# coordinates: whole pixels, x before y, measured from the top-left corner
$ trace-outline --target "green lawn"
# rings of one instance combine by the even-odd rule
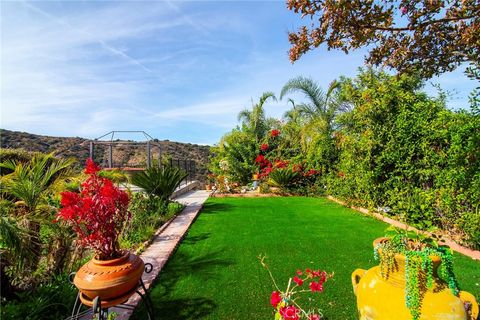
[[[283,288],[297,269],[318,268],[335,273],[334,278],[325,284],[325,291],[319,295],[317,300],[326,319],[356,319],[356,301],[352,290],[350,277],[353,270],[357,268],[367,269],[375,265],[372,250],[372,241],[376,238],[382,236],[387,225],[324,199],[293,197],[277,198],[212,198],[207,201],[200,215],[158,279],[151,293],[157,319],[273,319],[269,299],[274,288],[268,275],[257,259],[259,255],[266,255],[268,264],[279,285]],[[459,255],[455,255],[455,269],[461,287],[480,298],[480,263]],[[134,318],[145,319],[144,311],[140,310]]]

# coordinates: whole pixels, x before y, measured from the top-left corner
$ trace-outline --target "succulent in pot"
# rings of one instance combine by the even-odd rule
[[[133,293],[144,270],[144,263],[139,257],[119,247],[118,238],[125,224],[131,218],[128,210],[129,198],[128,194],[117,187],[110,180],[99,175],[100,167],[88,158],[85,171],[88,177],[81,185],[80,193],[67,191],[62,193],[61,208],[58,214],[57,220],[63,220],[70,225],[77,235],[81,244],[92,249],[94,253],[94,257],[79,269],[74,278],[74,283],[81,292],[82,302],[87,303],[97,297],[107,304],[111,301],[123,302]]]
[[[357,305],[361,320],[368,319],[382,319],[394,314],[396,319],[403,320],[449,319],[467,320],[476,319],[478,312],[478,305],[474,296],[467,292],[459,290],[453,271],[453,261],[451,249],[446,246],[439,245],[436,239],[416,232],[391,228],[387,232],[386,237],[376,239],[373,244],[375,258],[379,261],[379,265],[368,270],[358,269],[353,272],[352,281],[354,292],[357,297]]]

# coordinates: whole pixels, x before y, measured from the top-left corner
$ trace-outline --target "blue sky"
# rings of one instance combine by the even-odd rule
[[[300,17],[287,10],[284,1],[194,1],[153,1],[149,2],[129,1],[48,1],[1,1],[1,128],[47,135],[95,138],[113,130],[144,130],[157,139],[206,144],[213,144],[235,125],[238,112],[251,106],[266,91],[273,91],[278,95],[286,80],[299,75],[312,77],[324,88],[339,75],[354,76],[363,62],[364,51],[357,51],[348,55],[320,48],[306,55],[293,65],[289,62],[287,32],[295,29],[302,24]],[[467,79],[460,70],[432,80],[454,94],[449,102],[450,108],[468,107],[467,96],[475,84]],[[279,117],[289,108],[285,101],[265,104],[267,115]]]

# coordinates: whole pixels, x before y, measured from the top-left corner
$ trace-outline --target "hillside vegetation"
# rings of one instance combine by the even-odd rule
[[[7,149],[20,148],[29,151],[37,151],[45,153],[49,153],[53,152],[57,156],[63,158],[75,158],[78,162],[79,166],[82,166],[89,155],[89,140],[84,138],[76,137],[61,137],[45,136],[22,132],[0,129],[1,147]],[[204,181],[206,173],[206,165],[210,152],[210,147],[208,146],[186,143],[174,142],[167,140],[155,140],[156,143],[160,144],[162,158],[168,158],[186,160],[194,160],[196,164],[197,174],[197,179]],[[113,161],[115,165],[129,167],[144,166],[146,162],[146,153],[144,145],[137,145],[117,144],[113,149]],[[95,161],[105,166],[107,162],[108,155],[106,146],[96,146],[95,151]],[[152,147],[152,158],[158,159],[159,148]]]

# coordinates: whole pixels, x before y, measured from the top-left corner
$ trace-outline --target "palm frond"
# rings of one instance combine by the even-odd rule
[[[306,98],[311,102],[312,106],[312,110],[317,110],[317,112],[321,112],[325,110],[326,98],[325,94],[319,85],[311,79],[300,76],[289,80],[284,86],[281,91],[280,98],[281,100],[286,95],[291,93],[298,92],[303,93]]]
[[[188,175],[182,170],[175,167],[166,166],[162,167],[152,167],[144,171],[135,173],[132,177],[131,183],[141,188],[148,194],[151,196],[157,197],[164,201],[168,200],[175,190]]]

